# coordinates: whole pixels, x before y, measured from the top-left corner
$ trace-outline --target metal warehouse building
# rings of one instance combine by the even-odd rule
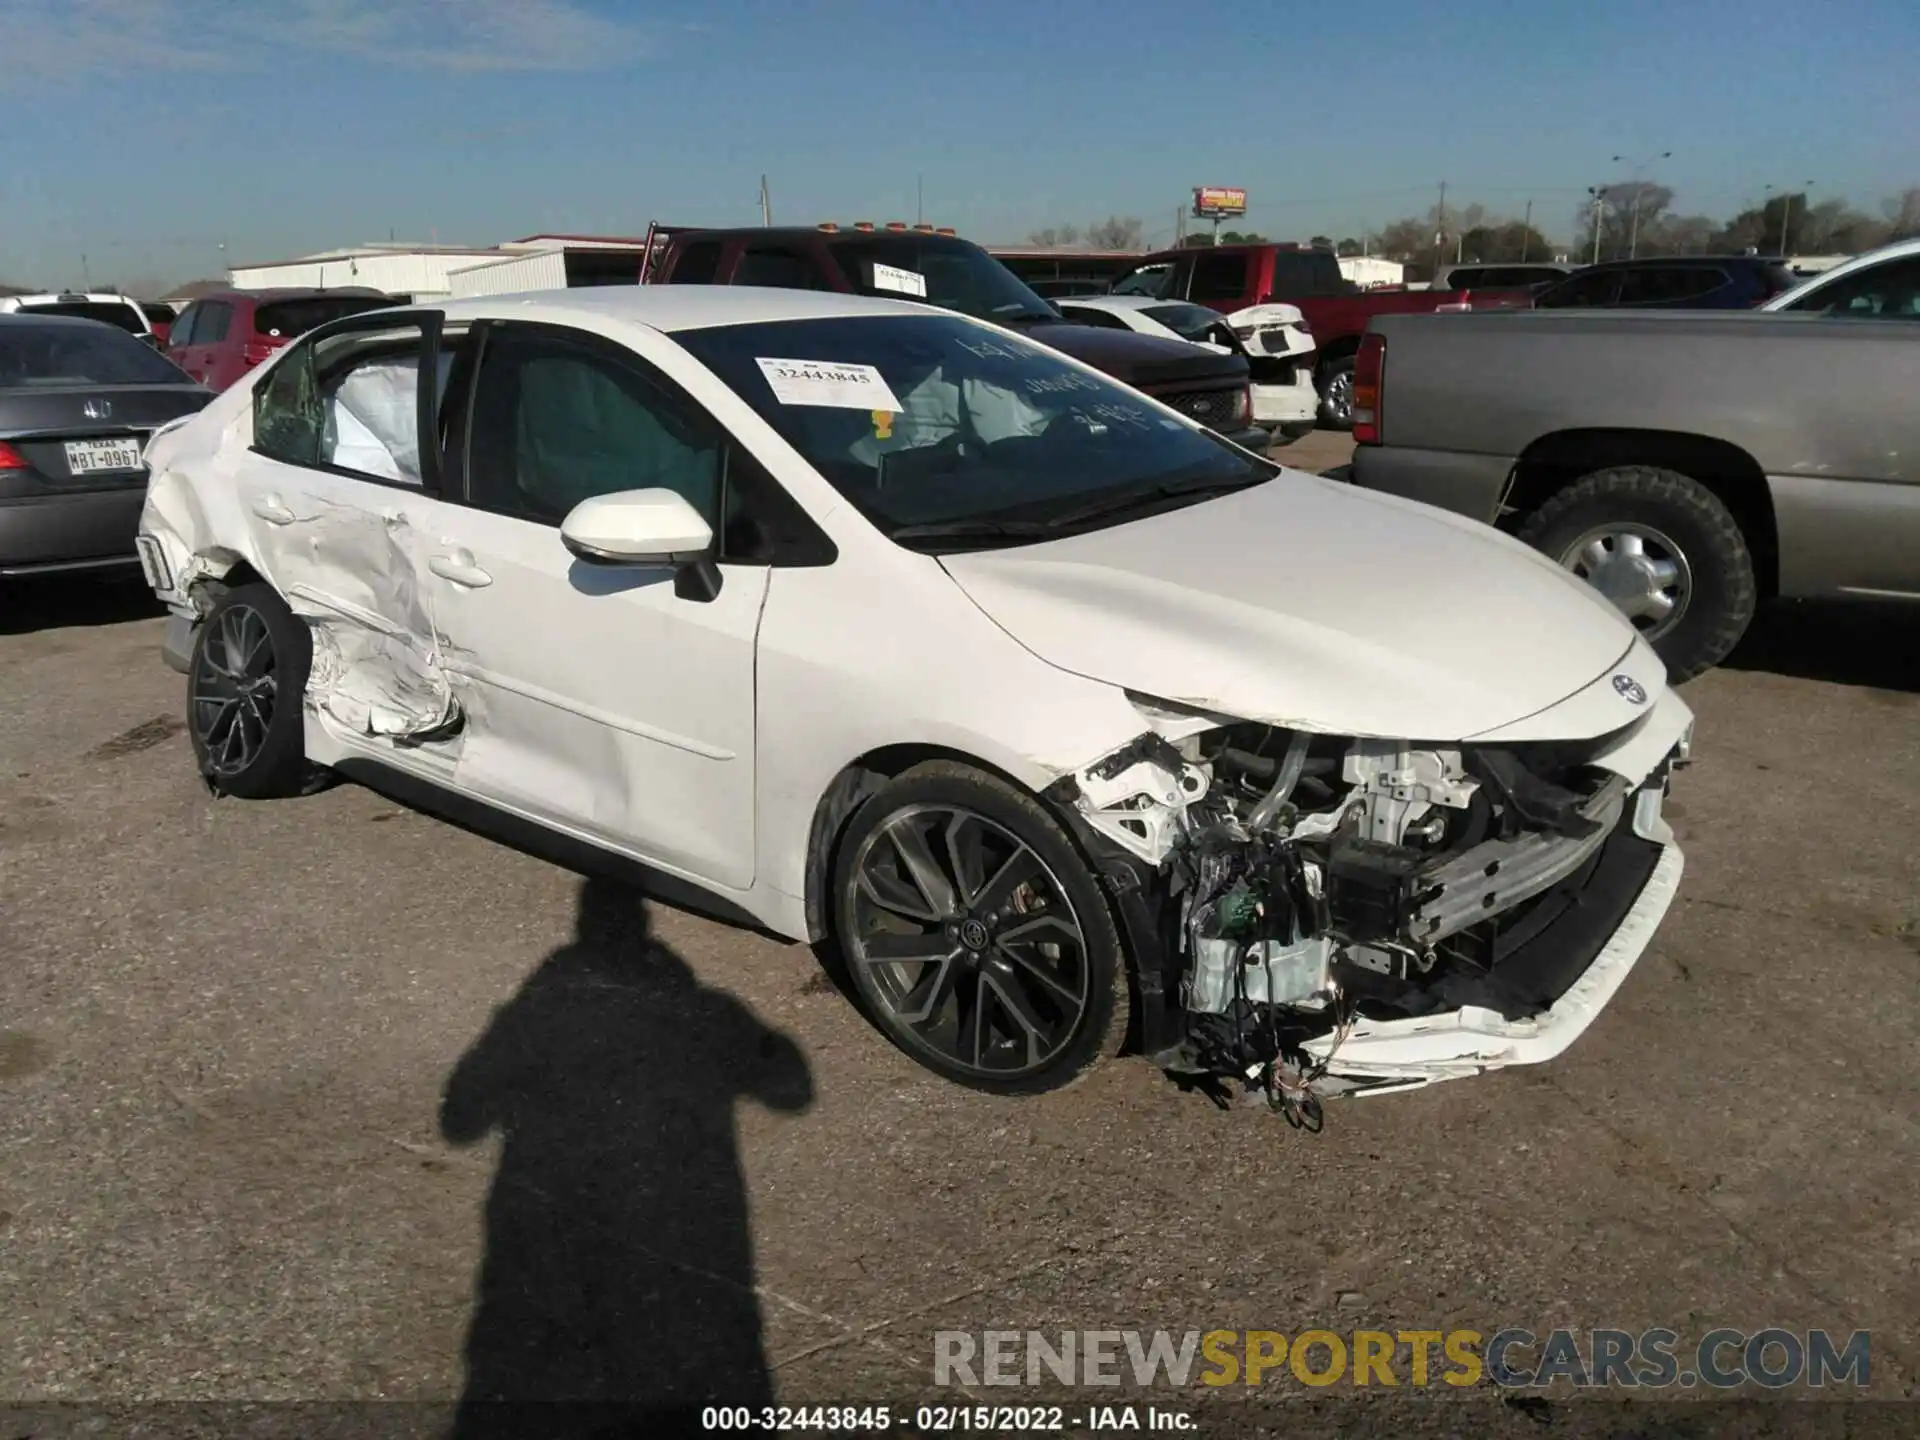
[[[284,261],[234,266],[229,273],[234,287],[242,289],[286,287],[330,288],[365,287],[412,299],[441,299],[568,287],[637,283],[646,242],[639,238],[541,234],[489,247],[474,247],[388,243],[334,250]]]

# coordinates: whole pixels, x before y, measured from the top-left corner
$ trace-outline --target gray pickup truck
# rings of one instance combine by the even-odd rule
[[[1380,316],[1363,342],[1356,369],[1355,484],[1443,507],[1511,531],[1589,581],[1633,620],[1679,680],[1719,662],[1739,640],[1760,600],[1773,596],[1863,595],[1920,597],[1920,326],[1803,313],[1553,311]]]

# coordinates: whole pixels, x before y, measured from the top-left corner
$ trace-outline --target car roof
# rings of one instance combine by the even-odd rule
[[[771,287],[655,284],[643,286],[600,286],[470,298],[416,308],[438,310],[451,319],[513,318],[628,322],[666,332],[781,321],[876,316],[948,316],[955,312],[920,304],[824,291],[776,289]]]
[[[1705,256],[1656,256],[1609,260],[1582,267],[1582,271],[1599,270],[1615,270],[1652,267],[1716,267],[1731,264],[1766,265],[1779,265],[1785,263],[1777,256],[1709,255]]]
[[[127,331],[115,324],[90,318],[29,313],[0,312],[0,328],[68,327],[94,330],[103,329],[119,335],[130,335]]]
[[[138,303],[126,295],[115,292],[56,291],[6,296],[4,300],[15,305],[57,303],[105,303],[118,302],[138,307]]]

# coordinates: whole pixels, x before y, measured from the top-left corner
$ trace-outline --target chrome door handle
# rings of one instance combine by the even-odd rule
[[[458,585],[469,588],[482,588],[492,583],[492,575],[476,565],[472,553],[461,548],[450,555],[433,555],[429,561],[429,568],[436,574]]]
[[[288,525],[296,519],[294,513],[282,504],[277,496],[268,496],[252,502],[253,513],[260,518],[274,525]]]

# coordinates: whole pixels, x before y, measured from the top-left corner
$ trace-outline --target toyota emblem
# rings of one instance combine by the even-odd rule
[[[94,420],[105,420],[111,416],[113,407],[109,400],[98,398],[88,398],[83,405],[83,412],[86,418]]]
[[[1639,705],[1646,703],[1648,696],[1643,686],[1627,674],[1617,673],[1612,678],[1612,686],[1618,694],[1632,704]]]

